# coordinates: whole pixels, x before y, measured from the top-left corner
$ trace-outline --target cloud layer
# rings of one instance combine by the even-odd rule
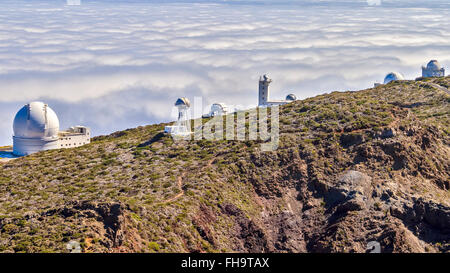
[[[290,92],[301,98],[335,90],[354,90],[371,87],[375,81],[382,81],[385,74],[391,71],[400,71],[408,78],[419,76],[421,67],[430,59],[437,59],[448,69],[450,62],[450,6],[444,2],[436,1],[382,1],[380,5],[370,5],[364,1],[331,2],[317,1],[297,1],[293,3],[275,4],[280,2],[200,1],[192,3],[145,1],[82,1],[81,6],[67,6],[64,1],[33,2],[5,0],[0,5],[0,145],[11,144],[13,114],[24,104],[33,100],[45,100],[59,115],[62,127],[80,124],[91,126],[95,135],[140,125],[170,120],[171,106],[178,96],[202,96],[205,104],[221,101],[230,104],[255,104],[257,99],[257,78],[264,73],[269,73],[272,79],[272,99],[282,98]]]

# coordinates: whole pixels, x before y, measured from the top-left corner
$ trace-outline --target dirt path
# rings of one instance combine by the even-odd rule
[[[182,180],[185,175],[185,172],[183,172],[177,179],[177,187],[180,191],[179,193],[172,197],[160,203],[162,204],[166,204],[176,200],[182,196],[184,195],[184,190],[182,188]]]

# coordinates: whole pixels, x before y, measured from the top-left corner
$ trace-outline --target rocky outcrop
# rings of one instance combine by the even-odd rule
[[[371,178],[365,174],[358,171],[350,170],[340,175],[335,183],[329,185],[329,189],[326,198],[328,204],[332,206],[345,202],[349,204],[345,206],[350,208],[361,205],[366,202],[371,192]]]
[[[39,217],[46,217],[54,215],[59,215],[68,220],[73,218],[80,219],[84,223],[83,226],[87,226],[94,232],[90,235],[93,237],[87,240],[98,239],[103,246],[109,249],[113,252],[129,251],[132,250],[136,251],[140,249],[139,244],[133,244],[133,242],[140,241],[139,236],[130,221],[130,208],[126,205],[122,203],[103,203],[87,201],[80,202],[76,201],[68,204],[62,208],[54,209],[45,212]],[[127,242],[127,247],[124,247],[125,242]]]
[[[432,227],[439,230],[444,234],[450,234],[450,207],[439,204],[432,201],[426,201],[422,198],[413,198],[412,201],[405,201],[405,200],[393,202],[390,208],[390,213],[394,216],[398,218],[411,225],[416,225],[422,222],[424,222],[428,224]]]
[[[233,216],[236,224],[236,229],[242,242],[243,251],[244,250],[248,252],[257,253],[268,252],[269,249],[265,232],[253,221],[247,217],[245,215],[239,208],[232,204],[225,204],[222,208],[223,212],[228,215]]]

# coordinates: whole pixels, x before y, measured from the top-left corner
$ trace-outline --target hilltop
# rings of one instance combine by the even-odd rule
[[[76,148],[41,152],[0,164],[0,252],[67,252],[66,243],[73,240],[80,242],[83,252],[364,252],[369,241],[379,241],[383,252],[450,252],[450,222],[450,93],[450,77],[394,82],[358,92],[334,92],[280,106],[280,145],[276,151],[262,153],[259,141],[176,141],[162,133],[166,124],[149,125],[94,138],[91,144]]]

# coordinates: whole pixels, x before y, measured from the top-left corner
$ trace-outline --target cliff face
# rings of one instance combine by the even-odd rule
[[[280,108],[280,147],[274,152],[262,152],[258,141],[175,141],[162,133],[164,124],[141,127],[98,137],[91,144],[75,149],[47,151],[0,164],[0,252],[32,252],[67,251],[67,242],[80,241],[83,252],[365,252],[368,241],[380,242],[382,252],[448,252],[450,248],[450,147],[450,95],[446,92],[450,82],[448,78],[395,82],[372,89],[355,92],[335,92],[291,103]]]

